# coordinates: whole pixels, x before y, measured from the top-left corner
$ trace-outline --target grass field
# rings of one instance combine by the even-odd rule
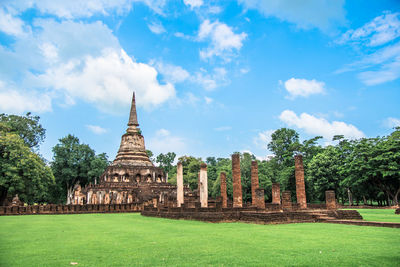
[[[364,220],[368,221],[389,222],[393,222],[400,223],[400,215],[395,214],[395,211],[392,209],[356,209],[362,216]]]
[[[77,262],[79,266],[134,266],[138,265],[153,266],[165,265],[186,266],[203,266],[207,265],[228,266],[345,266],[400,266],[400,229],[316,223],[276,225],[261,225],[238,223],[226,223],[216,224],[193,221],[173,220],[144,217],[138,214],[84,214],[80,215],[54,215],[6,216],[0,217],[0,266],[71,266],[70,262]]]

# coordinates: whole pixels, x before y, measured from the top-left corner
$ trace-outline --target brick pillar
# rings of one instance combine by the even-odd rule
[[[252,161],[251,164],[251,182],[252,200],[252,206],[256,206],[257,198],[256,193],[256,189],[260,188],[259,187],[258,167],[258,165],[257,161]]]
[[[329,209],[336,209],[336,204],[335,191],[331,190],[327,190],[329,191],[325,191],[326,201],[326,208]]]
[[[200,173],[200,199],[201,207],[208,207],[208,190],[207,171],[207,165],[204,163],[201,164]]]
[[[281,203],[280,194],[280,184],[278,183],[273,183],[272,186],[272,203],[275,204],[279,204]]]
[[[252,204],[258,208],[263,209],[265,209],[265,202],[264,193],[264,189],[257,188],[255,191],[255,200]]]
[[[240,155],[238,154],[233,154],[232,157],[232,164],[233,184],[233,207],[235,208],[240,207],[240,209],[243,205],[242,200],[242,188],[241,181],[240,160]]]
[[[182,205],[184,202],[184,197],[183,180],[183,166],[181,162],[178,162],[177,167],[177,207],[181,207],[181,203]]]
[[[286,191],[282,192],[282,206],[283,210],[292,210],[292,209],[291,192],[289,191]]]
[[[297,202],[300,206],[300,209],[306,209],[307,207],[304,177],[304,171],[303,164],[302,155],[296,155],[295,158],[295,169],[296,189]]]
[[[226,178],[226,174],[225,172],[221,172],[220,175],[220,188],[222,200],[222,208],[227,208],[227,191]]]

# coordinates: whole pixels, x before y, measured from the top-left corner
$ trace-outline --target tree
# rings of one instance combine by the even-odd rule
[[[155,160],[153,157],[154,155],[152,151],[150,150],[146,150],[146,153],[152,163],[154,163],[154,159]]]
[[[340,166],[342,163],[340,156],[336,148],[332,146],[328,146],[325,150],[313,157],[308,166],[308,173],[313,185],[318,198],[322,202],[325,198],[325,194],[324,194],[326,190],[334,190],[338,195],[341,190],[340,185],[343,179],[342,175],[340,173]]]
[[[288,159],[292,160],[294,155],[296,151],[299,151],[300,147],[299,138],[299,134],[295,130],[286,128],[282,128],[275,131],[271,136],[271,140],[268,145],[268,149],[275,154],[275,157],[279,164],[286,164]]]
[[[162,153],[160,154],[156,157],[156,162],[158,163],[160,168],[164,169],[165,173],[169,173],[173,166],[174,165],[172,165],[175,159],[176,155],[174,152],[169,152],[165,154]]]
[[[28,112],[25,116],[11,115],[4,114],[0,114],[0,122],[4,123],[5,127],[7,127],[9,132],[14,133],[20,136],[28,147],[32,149],[37,149],[40,143],[44,141],[45,137],[45,130],[39,122],[40,117],[31,115],[32,114]]]
[[[0,205],[3,204],[7,197],[11,197],[16,194],[18,194],[21,200],[30,204],[47,202],[49,199],[49,189],[54,183],[54,177],[49,167],[45,163],[43,159],[33,152],[30,149],[20,137],[14,133],[0,132]]]
[[[81,144],[78,138],[72,135],[65,136],[67,137],[59,139],[59,143],[53,149],[53,161],[51,165],[59,191],[61,196],[66,196],[67,204],[70,204],[73,196],[73,188],[78,182],[82,187],[89,183],[93,183],[104,170],[108,164],[107,158],[105,154],[101,154],[96,157],[95,151],[85,144]]]
[[[192,156],[183,156],[177,159],[182,163],[184,184],[188,184],[191,190],[197,190],[198,186],[198,176],[200,169],[200,165],[202,162],[201,158],[196,158]]]

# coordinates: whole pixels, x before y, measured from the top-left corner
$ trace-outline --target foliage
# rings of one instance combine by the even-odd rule
[[[102,154],[96,155],[94,150],[89,147],[89,145],[81,144],[78,138],[72,135],[69,135],[60,139],[58,144],[53,148],[53,161],[51,164],[57,186],[55,194],[59,201],[65,200],[64,196],[66,196],[67,203],[70,203],[72,196],[73,187],[78,183],[83,187],[89,183],[94,183],[97,178],[103,173],[108,164],[107,157],[104,153]]]
[[[10,133],[14,133],[19,135],[24,141],[27,146],[33,149],[37,149],[40,143],[44,141],[45,137],[45,130],[39,122],[40,117],[31,115],[32,114],[28,112],[25,116],[11,115],[4,114],[0,114],[0,122],[3,123],[3,127],[6,127]]]
[[[154,163],[155,160],[153,156],[154,156],[153,152],[150,150],[146,150],[146,153],[152,163]]]
[[[174,152],[169,152],[165,154],[162,153],[160,154],[156,157],[156,162],[158,163],[160,168],[164,169],[165,173],[169,173],[173,166],[174,165],[172,165],[175,159],[176,155]]]
[[[54,177],[50,169],[45,163],[43,159],[33,152],[17,134],[6,132],[0,132],[0,203],[1,205],[7,196],[12,197],[16,194],[18,194],[21,200],[30,204],[47,202],[49,199],[49,189],[54,183]]]

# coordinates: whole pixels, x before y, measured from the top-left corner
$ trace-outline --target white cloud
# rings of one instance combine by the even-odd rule
[[[365,71],[358,74],[357,77],[365,84],[369,86],[377,85],[380,84],[391,81],[397,80],[400,76],[400,56],[396,57],[395,61],[383,65],[379,70],[375,71]]]
[[[321,82],[318,81],[314,79],[312,80],[301,79],[291,78],[284,83],[284,86],[290,95],[289,98],[293,99],[299,96],[304,97],[308,97],[309,95],[316,94],[321,94],[325,92],[325,83]],[[281,80],[280,83],[282,83]]]
[[[86,126],[89,130],[95,134],[99,135],[103,134],[107,132],[107,129],[101,127],[96,125],[86,125]]]
[[[178,154],[178,155],[182,154],[186,154],[185,153],[187,149],[186,143],[187,143],[185,139],[177,136],[173,136],[170,131],[169,131],[165,129],[159,129],[152,138],[149,139],[147,143],[147,147],[155,154],[165,153],[170,152],[174,152]]]
[[[47,93],[40,93],[31,91],[29,92],[22,92],[24,91],[8,88],[4,82],[0,81],[0,111],[4,112],[16,114],[22,114],[28,112],[36,112],[41,113],[51,111],[51,96]]]
[[[264,130],[266,131],[259,132],[257,136],[253,139],[253,142],[256,146],[261,147],[263,148],[261,149],[268,149],[267,145],[271,142],[272,138],[271,135],[273,134],[275,130]]]
[[[150,64],[155,66],[155,67],[164,78],[167,82],[174,83],[172,84],[183,82],[189,78],[190,76],[189,72],[181,67],[182,66],[178,66],[171,64],[164,63],[160,61],[158,62],[152,61],[154,62],[150,62]]]
[[[230,126],[222,126],[220,127],[214,128],[215,131],[228,131],[232,129],[232,127]]]
[[[2,4],[8,8],[6,9],[12,10],[16,13],[21,13],[30,8],[37,9],[43,14],[51,14],[64,19],[71,19],[93,17],[91,16],[99,15],[108,16],[114,13],[118,15],[123,15],[127,13],[131,10],[133,2],[140,2],[146,5],[155,12],[161,14],[166,2],[165,0],[87,0],[83,1],[77,0],[60,1],[48,0],[33,1],[27,0],[22,0],[18,1],[14,0],[1,0],[5,2]]]
[[[346,22],[345,17],[344,0],[336,0],[332,1],[328,0],[305,0],[301,1],[285,0],[264,1],[262,0],[238,0],[239,3],[243,4],[246,9],[255,9],[267,17],[273,16],[288,22],[295,23],[299,28],[308,29],[316,27],[324,31],[328,31],[336,25],[340,25]]]
[[[192,9],[197,8],[203,5],[203,0],[184,0],[185,5],[189,6],[191,10]]]
[[[206,103],[207,104],[211,104],[214,100],[212,98],[208,97],[204,97],[204,99]]]
[[[24,22],[20,19],[7,12],[2,8],[0,6],[0,31],[1,31],[9,35],[19,36],[24,34]]]
[[[113,49],[105,49],[100,57],[96,57],[88,56],[81,60],[73,59],[66,63],[53,68],[48,69],[44,74],[38,76],[38,80],[44,86],[51,87],[64,92],[68,95],[73,98],[77,97],[91,103],[93,103],[101,110],[107,112],[112,112],[119,111],[119,108],[130,105],[130,97],[132,90],[135,90],[139,106],[150,107],[158,105],[175,96],[175,90],[173,85],[169,83],[163,85],[158,82],[156,69],[149,65],[133,61],[123,50],[117,51]]]
[[[209,73],[202,69],[198,72],[197,72],[190,78],[192,82],[194,82],[200,84],[204,89],[209,91],[213,90],[218,87],[227,85],[231,82],[230,81],[226,76],[227,76],[227,72],[225,68],[214,68],[213,73]]]
[[[338,73],[353,71],[361,71],[357,76],[365,85],[372,86],[396,80],[400,77],[400,42],[398,39],[400,36],[400,13],[396,13],[384,12],[384,14],[375,18],[361,27],[355,30],[349,30],[336,42],[340,44],[348,44],[355,47],[359,51],[366,51],[360,60],[347,65],[335,72]],[[364,49],[365,46],[369,46],[368,50]]]
[[[231,56],[235,55],[235,52],[239,51],[243,45],[243,41],[247,36],[247,34],[243,32],[239,34],[235,34],[232,29],[232,28],[225,24],[218,21],[218,20],[212,23],[208,20],[204,20],[200,27],[198,35],[198,40],[201,41],[210,40],[211,42],[208,48],[200,51],[200,58],[205,59],[211,58],[215,56],[221,57],[227,61],[229,61]]]
[[[346,32],[342,36],[337,42],[341,44],[350,42],[359,43],[369,46],[377,46],[385,44],[399,37],[400,35],[400,21],[399,17],[400,13],[396,13],[384,12],[384,14],[375,18],[361,27],[355,30],[351,29]]]
[[[299,117],[296,113],[290,110],[285,110],[280,114],[279,119],[286,124],[291,127],[294,126],[305,131],[306,133],[314,135],[319,135],[323,136],[326,140],[331,140],[334,135],[343,135],[348,138],[361,138],[365,136],[363,132],[359,130],[353,125],[344,123],[346,122],[336,121],[328,122],[326,119],[313,116],[306,113],[302,113]]]
[[[240,71],[242,74],[246,74],[251,70],[248,68],[241,68]]]
[[[149,27],[150,31],[156,34],[160,34],[166,32],[166,31],[162,24],[160,23],[152,22],[154,23],[148,24],[148,29]]]
[[[0,79],[6,82],[13,81],[12,95],[19,93],[18,99],[29,96],[46,95],[40,105],[46,108],[34,107],[30,110],[37,110],[42,112],[51,110],[51,98],[64,96],[66,103],[73,104],[76,99],[81,99],[94,105],[100,110],[113,113],[121,111],[130,104],[130,97],[133,89],[137,92],[138,104],[147,108],[156,106],[174,97],[176,88],[169,82],[161,83],[157,80],[158,73],[155,68],[147,64],[137,62],[125,53],[117,39],[106,25],[99,21],[91,23],[68,21],[58,22],[52,19],[36,19],[33,23],[35,30],[26,35],[18,36],[9,49],[0,45],[0,59],[8,64],[0,64]],[[31,88],[28,90],[23,90],[18,88]],[[44,91],[49,93],[39,93]]]
[[[385,119],[383,122],[384,126],[388,128],[400,127],[400,119],[398,118],[388,117],[390,118]]]

